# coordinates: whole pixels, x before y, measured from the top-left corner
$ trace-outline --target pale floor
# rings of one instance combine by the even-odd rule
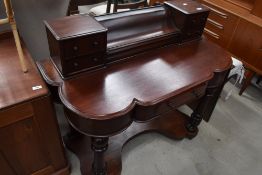
[[[251,85],[241,97],[237,94],[239,89],[234,88],[232,96],[225,102],[221,97],[215,109],[212,117],[209,123],[201,122],[199,134],[192,140],[185,139],[181,141],[176,141],[169,139],[164,136],[155,133],[142,135],[129,142],[123,149],[122,160],[123,165],[122,174],[125,175],[262,175],[262,88],[260,84],[260,88]],[[67,151],[69,160],[72,168],[72,175],[80,175],[78,159],[71,152]],[[231,83],[227,83],[223,91],[222,96],[233,87]],[[65,134],[67,127],[65,121],[60,121],[62,128],[62,134]],[[189,112],[189,108],[183,107],[180,109],[185,112]],[[61,108],[58,106],[58,113],[61,114]]]

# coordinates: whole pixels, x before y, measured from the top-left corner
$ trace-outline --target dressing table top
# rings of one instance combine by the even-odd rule
[[[43,60],[37,63],[40,70],[45,79],[50,85],[59,87],[59,94],[60,98],[66,107],[75,113],[82,117],[97,120],[102,120],[111,119],[126,114],[133,109],[136,105],[145,106],[150,106],[168,99],[191,89],[210,80],[213,76],[213,72],[221,72],[230,68],[231,64],[230,54],[220,47],[210,42],[204,38],[204,39],[187,43],[182,45],[174,45],[140,54],[121,62],[109,65],[105,68],[92,72],[86,72],[73,77],[69,79],[63,80],[53,65],[50,59]]]

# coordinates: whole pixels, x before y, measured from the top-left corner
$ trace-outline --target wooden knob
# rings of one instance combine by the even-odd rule
[[[96,40],[93,44],[93,46],[97,46],[99,44]]]
[[[78,51],[78,47],[76,46],[74,46],[73,49],[74,51]]]
[[[76,62],[75,62],[72,64],[76,67],[78,67],[80,65]]]

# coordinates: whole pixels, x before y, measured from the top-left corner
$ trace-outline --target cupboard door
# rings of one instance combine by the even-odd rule
[[[229,46],[229,51],[233,54],[235,55],[243,61],[247,66],[251,68],[258,73],[262,74],[262,28],[256,25],[242,19],[241,19],[238,25],[234,36],[233,37],[232,41]]]
[[[11,173],[22,175],[27,175],[32,174],[37,171],[48,167],[50,163],[48,159],[48,154],[41,139],[41,136],[39,130],[38,125],[34,119],[34,112],[32,107],[30,103],[19,105],[10,109],[6,110],[0,112],[1,119],[0,134],[0,142],[1,140],[0,149],[0,153],[1,159],[4,163],[0,165],[1,169],[3,165],[3,168],[10,174]]]

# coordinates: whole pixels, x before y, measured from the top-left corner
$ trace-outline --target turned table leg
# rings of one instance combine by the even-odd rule
[[[92,149],[94,153],[94,157],[92,166],[92,170],[94,175],[106,175],[107,173],[106,163],[104,159],[104,152],[107,150],[108,146],[108,137],[100,138],[102,137],[92,137],[91,140],[91,149]]]
[[[198,131],[198,127],[202,120],[202,116],[199,114],[195,112],[194,111],[191,115],[191,116],[186,126],[186,127],[188,131],[193,133]]]

